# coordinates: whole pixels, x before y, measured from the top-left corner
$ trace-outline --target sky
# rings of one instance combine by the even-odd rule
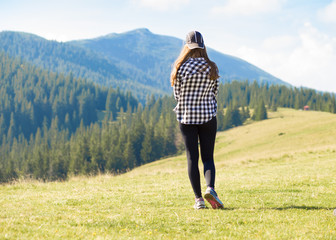
[[[223,53],[238,57],[251,63],[286,82],[298,87],[302,86],[328,92],[336,92],[336,0],[188,0],[0,0],[0,31],[21,31],[35,34],[50,40],[64,41],[93,38],[112,33],[121,33],[140,28],[147,28],[155,34],[173,36],[184,40],[188,31],[195,30],[202,32],[206,46]]]

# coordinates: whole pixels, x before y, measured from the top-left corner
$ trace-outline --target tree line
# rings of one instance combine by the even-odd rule
[[[224,130],[241,125],[248,119],[259,121],[267,118],[267,111],[276,111],[278,107],[297,109],[302,109],[308,104],[310,110],[321,111],[333,113],[336,113],[336,104],[335,93],[319,92],[315,90],[301,87],[302,88],[290,87],[279,85],[259,84],[255,81],[251,83],[247,81],[231,81],[220,86],[218,94],[218,130]],[[250,109],[254,110],[251,116]]]
[[[147,105],[144,109],[140,106],[136,112],[129,111],[120,113],[115,121],[110,121],[109,117],[85,127],[83,121],[76,131],[71,135],[67,129],[61,129],[56,121],[48,128],[38,128],[36,134],[27,140],[21,135],[18,139],[14,138],[13,144],[3,143],[0,150],[1,154],[0,159],[0,177],[1,182],[12,180],[24,176],[44,180],[65,180],[70,175],[91,175],[108,172],[113,173],[121,173],[140,165],[157,160],[162,157],[174,154],[178,151],[179,142],[174,114],[171,110],[173,105],[173,99],[169,97],[151,100],[152,105]]]
[[[302,109],[306,104],[312,110],[334,113],[336,112],[336,101],[334,93],[323,92],[319,92],[313,89],[292,87],[288,87],[283,85],[270,85],[267,83],[259,84],[255,81],[251,83],[247,81],[234,81],[229,83],[225,83],[219,90],[218,97],[218,103],[221,108],[226,108],[231,104],[234,106],[248,106],[251,108],[256,108],[263,100],[268,109],[274,110],[278,107],[297,109]]]
[[[17,59],[12,59],[4,54],[0,54],[0,178],[0,182],[8,181],[21,177],[31,177],[44,180],[66,179],[69,174],[95,174],[99,172],[122,172],[140,165],[177,152],[179,144],[176,138],[176,121],[173,111],[174,99],[170,97],[155,98],[154,96],[148,98],[144,107],[134,98],[130,92],[124,93],[117,89],[102,87],[82,79],[74,78],[72,74],[67,76],[42,70]]]
[[[0,182],[7,182],[22,177],[30,177],[46,181],[55,180],[64,180],[73,175],[92,175],[105,172],[120,173],[149,162],[171,155],[181,153],[183,146],[176,119],[175,114],[172,110],[176,103],[173,96],[156,97],[152,96],[147,97],[146,104],[141,104],[129,93],[124,93],[117,89],[108,88],[96,85],[81,79],[74,78],[71,74],[66,76],[41,70],[20,60],[14,60],[4,54],[0,55]],[[223,130],[242,125],[248,119],[261,120],[267,118],[267,110],[275,111],[277,107],[300,108],[308,104],[311,109],[336,113],[334,94],[316,92],[315,90],[300,88],[292,88],[279,86],[236,81],[220,85],[218,96],[218,129]]]

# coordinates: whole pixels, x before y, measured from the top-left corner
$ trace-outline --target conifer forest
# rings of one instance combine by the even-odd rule
[[[172,95],[148,95],[145,103],[141,103],[129,92],[125,92],[111,87],[103,86],[75,77],[71,74],[65,75],[44,70],[18,59],[12,58],[5,54],[0,53],[0,182],[8,182],[21,178],[32,178],[44,181],[65,180],[70,176],[81,175],[94,175],[100,173],[110,173],[117,174],[164,157],[181,153],[184,148],[173,108],[176,103]],[[261,84],[245,81],[232,81],[220,85],[217,99],[218,103],[217,123],[220,131],[242,125],[248,120],[255,121],[266,119],[268,111],[276,111],[278,107],[301,109],[307,105],[313,110],[336,113],[335,95],[328,93],[322,93],[315,90],[277,85]]]

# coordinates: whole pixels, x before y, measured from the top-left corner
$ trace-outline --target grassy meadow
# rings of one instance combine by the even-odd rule
[[[269,113],[269,120],[252,123],[224,132],[218,132],[215,151],[216,177],[216,189],[225,206],[225,210],[213,210],[207,202],[208,210],[193,210],[194,198],[187,174],[185,155],[165,159],[145,165],[119,176],[105,175],[93,177],[74,177],[65,182],[54,182],[46,183],[24,180],[12,184],[0,185],[0,239],[336,239],[336,216],[332,215],[336,204],[336,118],[334,114],[310,111],[306,112],[280,108],[277,112]],[[204,178],[201,183],[205,191]]]

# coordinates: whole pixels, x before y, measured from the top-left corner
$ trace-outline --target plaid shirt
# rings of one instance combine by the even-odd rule
[[[217,114],[217,103],[216,98],[218,90],[219,80],[210,80],[210,67],[204,58],[190,58],[179,67],[177,74],[177,78],[174,87],[174,96],[177,101],[177,105],[174,109],[178,122],[185,124],[202,124],[211,120]]]

